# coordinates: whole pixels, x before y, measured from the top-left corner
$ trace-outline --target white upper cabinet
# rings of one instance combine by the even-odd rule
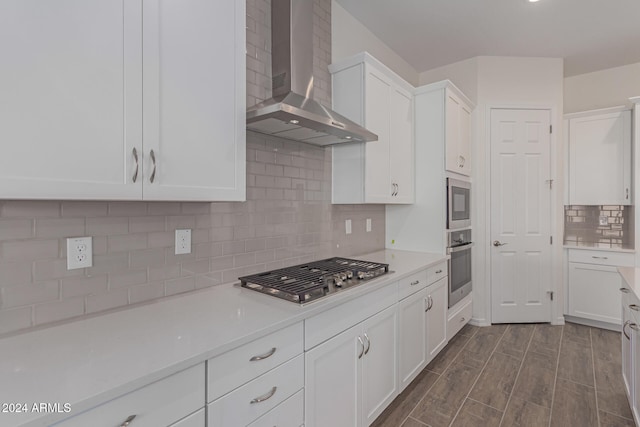
[[[245,195],[245,152],[244,3],[231,0],[211,2],[193,0],[177,2],[154,0],[134,0],[119,2],[104,0],[6,0],[0,7],[0,93],[4,94],[0,107],[0,198],[33,199],[182,200],[243,200]]]
[[[146,172],[143,192],[144,200],[245,200],[245,68],[244,3],[233,0],[183,0],[179,1],[157,0],[144,0],[143,30],[144,146]]]
[[[623,108],[613,108],[565,115],[565,125],[568,129],[569,153],[569,205],[630,205],[632,201],[631,174],[632,163],[631,152],[631,112]]]
[[[455,91],[449,86],[445,91],[445,135],[446,157],[446,170],[452,172],[467,176],[471,176],[471,158],[470,135],[471,108],[468,103],[463,100],[463,96]]]
[[[413,87],[367,53],[362,53],[330,67],[333,77],[333,109],[378,135],[378,141],[358,144],[344,144],[333,147],[332,158],[333,162],[332,199],[333,203],[368,203],[409,204],[414,202],[414,182],[413,99]]]

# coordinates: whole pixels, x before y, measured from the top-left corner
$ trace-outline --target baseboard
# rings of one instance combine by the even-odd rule
[[[565,323],[565,317],[563,316],[557,317],[555,321],[551,321],[551,325],[558,326],[564,325]]]
[[[491,326],[491,324],[488,320],[481,318],[483,319],[476,318],[472,318],[468,323],[474,326],[484,327],[487,326]]]
[[[622,327],[619,325],[587,319],[571,316],[565,315],[565,320],[568,322],[573,323],[604,329],[620,332]]]

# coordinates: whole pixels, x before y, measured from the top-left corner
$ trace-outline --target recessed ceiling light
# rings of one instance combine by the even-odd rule
[[[345,139],[349,140],[352,139],[352,136],[345,136]]]
[[[289,123],[294,125],[299,124],[299,121],[294,119],[292,120],[290,120]]]

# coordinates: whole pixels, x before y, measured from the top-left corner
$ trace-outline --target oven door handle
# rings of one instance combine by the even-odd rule
[[[474,246],[474,243],[469,243],[464,245],[453,247],[447,248],[447,254],[450,254],[463,251],[468,250],[473,246]]]

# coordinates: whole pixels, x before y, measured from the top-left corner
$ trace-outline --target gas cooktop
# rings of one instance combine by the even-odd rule
[[[327,259],[280,269],[239,278],[243,287],[301,304],[307,303],[344,289],[358,285],[389,272],[389,265],[385,264],[344,258],[336,257]]]

